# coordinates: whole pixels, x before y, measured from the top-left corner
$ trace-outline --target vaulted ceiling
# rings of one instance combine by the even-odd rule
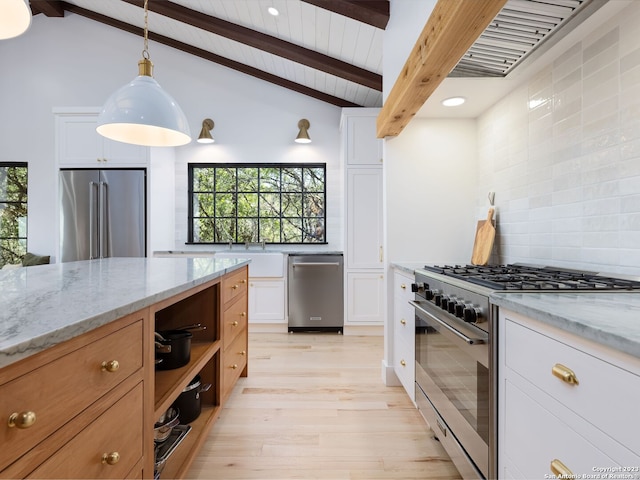
[[[382,37],[389,18],[389,0],[148,0],[149,39],[183,51],[187,53],[341,107],[382,107]],[[143,0],[30,0],[33,15],[63,18],[75,14],[138,35],[143,36],[144,19]],[[269,7],[275,7],[279,13],[276,17],[267,12]]]

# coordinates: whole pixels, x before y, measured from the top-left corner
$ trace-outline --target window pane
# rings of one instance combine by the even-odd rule
[[[0,268],[8,263],[20,263],[27,250],[27,165],[22,163],[10,163],[0,163]]]
[[[26,247],[26,239],[0,239],[0,265],[4,266],[6,264],[20,264],[27,250]]]
[[[304,216],[311,216],[324,217],[324,193],[309,193],[304,196]]]
[[[194,220],[194,227],[193,229],[194,241],[199,242],[214,242],[214,218],[199,218]]]
[[[282,194],[282,217],[302,217],[302,194]]]
[[[214,179],[215,169],[211,168],[198,168],[193,170],[193,192],[212,192],[214,189]]]
[[[302,219],[291,219],[287,218],[282,220],[282,232],[283,242],[287,242],[292,243],[302,242]]]
[[[221,242],[226,243],[230,241],[235,241],[236,237],[236,230],[235,219],[217,219],[215,222],[215,242]]]
[[[256,192],[258,189],[258,168],[238,168],[237,172],[238,182],[238,192]]]
[[[238,217],[258,217],[258,194],[240,193],[238,196]]]
[[[262,167],[260,170],[260,192],[280,192],[280,169],[276,168]]]
[[[193,212],[194,216],[199,217],[214,217],[213,200],[213,194],[205,194],[197,193],[193,195]]]
[[[254,218],[250,219],[242,219],[238,218],[238,227],[237,238],[240,243],[251,242],[258,242],[258,220]]]
[[[280,219],[262,218],[260,221],[260,234],[261,240],[270,243],[280,243],[280,233],[281,223]]]
[[[280,194],[260,194],[260,217],[280,217]]]
[[[304,242],[324,242],[324,226],[320,218],[304,218],[304,236],[305,234]]]
[[[236,217],[236,194],[216,194],[216,217]]]
[[[282,172],[282,192],[302,192],[302,168],[284,168]]]
[[[221,192],[232,192],[236,191],[236,179],[235,168],[217,168],[216,171],[216,191]]]
[[[304,185],[305,191],[310,192],[324,192],[325,179],[324,178],[324,169],[320,168],[304,168]]]

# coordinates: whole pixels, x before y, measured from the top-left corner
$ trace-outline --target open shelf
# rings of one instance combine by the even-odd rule
[[[220,350],[221,344],[221,340],[213,342],[192,342],[191,349],[191,358],[190,363],[180,368],[169,370],[156,370],[155,377],[154,418],[159,418],[161,414],[165,412],[173,402],[189,383]],[[213,378],[203,378],[203,383],[211,383],[215,385]]]

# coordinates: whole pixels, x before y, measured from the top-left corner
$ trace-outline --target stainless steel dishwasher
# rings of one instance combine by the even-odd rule
[[[288,329],[289,333],[303,331],[336,331],[342,334],[344,321],[343,254],[293,254],[288,256]]]

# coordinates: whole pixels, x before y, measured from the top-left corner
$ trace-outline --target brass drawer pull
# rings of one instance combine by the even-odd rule
[[[240,352],[241,357],[242,356],[245,356],[246,354],[246,350],[245,352],[244,350]]]
[[[104,464],[110,465],[114,465],[118,463],[120,459],[120,456],[118,452],[112,452],[110,453],[104,453],[102,456],[101,463]]]
[[[400,288],[404,290],[406,289],[406,285],[405,284],[401,284],[400,287]]]
[[[406,362],[404,359],[400,361],[400,363],[403,367],[406,366]]]
[[[552,367],[552,374],[566,383],[573,385],[578,385],[579,383],[577,378],[574,372],[569,368],[563,365],[558,363]]]
[[[236,369],[238,368],[238,365],[236,364],[232,364],[230,368],[235,370]]]
[[[404,318],[400,320],[400,322],[402,325],[406,325],[406,321]]]
[[[234,327],[239,325],[238,321],[234,321],[230,324],[233,326],[234,326]]]
[[[236,284],[232,286],[232,289],[235,290],[239,288],[240,287]]]
[[[241,317],[245,317],[246,316],[246,312],[242,312],[240,315]]]
[[[116,360],[112,360],[110,361],[106,361],[102,362],[101,366],[101,370],[104,371],[112,373],[117,371],[119,368],[119,362]]]
[[[240,283],[244,284],[248,281],[246,279],[242,279],[240,282]]]
[[[558,459],[554,459],[550,465],[550,469],[553,474],[558,478],[576,478],[572,471],[567,467]]]
[[[29,411],[24,412],[19,413],[15,412],[10,415],[8,421],[8,426],[11,428],[25,429],[29,428],[35,424],[36,420],[36,416],[35,412]]]

